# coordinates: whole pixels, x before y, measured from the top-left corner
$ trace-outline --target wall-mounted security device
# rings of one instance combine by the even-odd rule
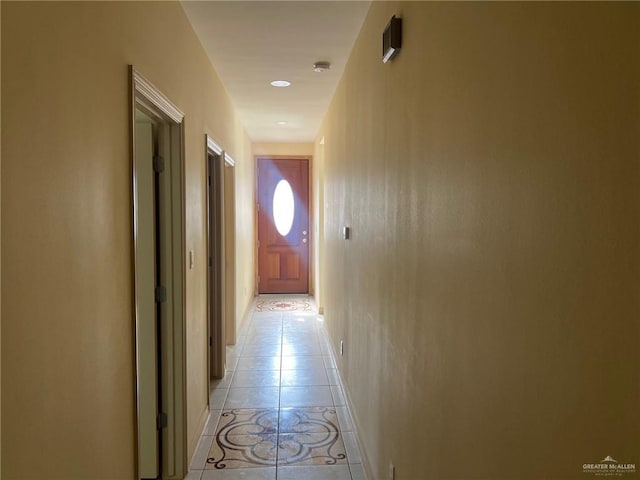
[[[398,18],[394,15],[389,22],[384,31],[383,36],[383,42],[382,57],[383,63],[386,63],[392,59],[399,51],[401,47],[402,33],[402,19]]]
[[[343,229],[343,238],[346,240],[350,239],[351,234],[350,229],[350,227],[346,226],[344,226]]]

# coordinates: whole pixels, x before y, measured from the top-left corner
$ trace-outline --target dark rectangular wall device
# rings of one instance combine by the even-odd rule
[[[383,63],[386,63],[394,57],[399,51],[401,47],[402,33],[402,19],[398,18],[397,19],[394,14],[384,31],[383,36],[383,46],[382,57]]]

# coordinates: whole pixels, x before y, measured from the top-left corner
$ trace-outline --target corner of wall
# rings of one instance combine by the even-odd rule
[[[198,443],[201,437],[201,432],[203,432],[209,417],[210,411],[209,405],[205,404],[203,409],[199,416],[196,428],[192,431],[188,440],[188,452],[193,452],[191,456],[187,458],[187,465],[191,464],[191,459],[196,453]]]
[[[237,144],[241,146],[236,162],[234,179],[235,183],[236,215],[236,242],[235,249],[236,275],[235,279],[236,285],[236,332],[240,332],[245,323],[246,314],[253,302],[255,295],[255,281],[256,275],[255,256],[256,234],[254,204],[255,206],[255,164],[252,152],[252,143],[247,134],[243,132],[242,136],[237,138]],[[236,123],[240,124],[237,118]]]
[[[312,202],[313,210],[313,233],[315,241],[312,260],[314,276],[313,280],[314,288],[314,296],[318,309],[319,314],[324,314],[324,207],[324,146],[325,140],[323,128],[321,128],[314,143],[311,180],[313,197]]]
[[[255,301],[255,297],[253,297],[244,308],[243,313],[237,325],[237,332],[242,331],[248,323],[249,318],[253,309]]]

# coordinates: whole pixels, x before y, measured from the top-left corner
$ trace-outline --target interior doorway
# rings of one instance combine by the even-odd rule
[[[309,242],[310,238],[309,221],[309,158],[257,157],[257,194],[258,240],[257,247],[258,269],[257,288],[259,293],[309,293]]]
[[[182,479],[186,473],[186,458],[184,342],[185,309],[184,302],[185,275],[184,246],[184,203],[183,114],[160,91],[130,66],[133,221],[135,344],[136,364],[137,479]]]
[[[236,344],[235,293],[235,176],[234,171],[235,161],[222,147],[209,136],[205,134],[206,204],[207,230],[207,295],[209,380],[223,378],[226,370],[226,346]]]
[[[225,201],[224,188],[224,153],[221,148],[207,137],[206,165],[207,179],[207,250],[208,254],[207,265],[207,295],[208,315],[210,379],[223,378],[225,374],[226,350],[226,288],[224,208]]]

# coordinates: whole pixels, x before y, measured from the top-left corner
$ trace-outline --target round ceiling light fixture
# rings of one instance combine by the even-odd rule
[[[314,63],[313,68],[315,72],[322,73],[327,71],[330,70],[331,65],[330,62],[324,61],[321,61]]]
[[[291,82],[284,80],[273,80],[275,81],[271,81],[270,84],[275,87],[281,87],[279,88],[288,87],[291,85]]]

